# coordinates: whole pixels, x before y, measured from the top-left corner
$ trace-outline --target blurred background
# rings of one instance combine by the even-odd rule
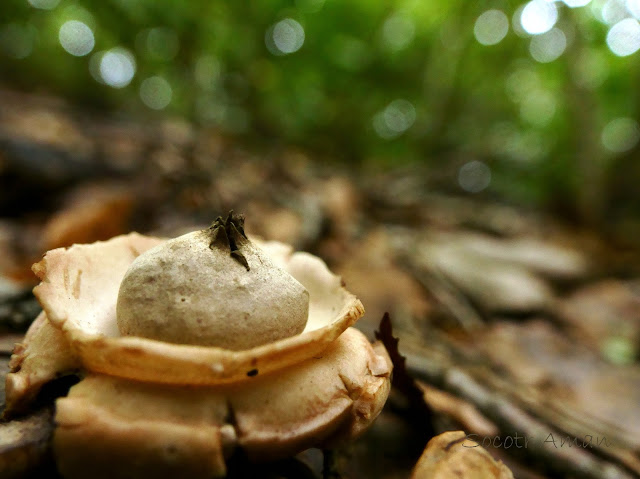
[[[268,0],[249,2],[142,0],[3,0],[0,9],[0,356],[6,359],[40,308],[30,291],[36,280],[29,268],[47,249],[105,239],[134,230],[170,237],[208,223],[231,209],[246,213],[248,232],[319,254],[364,302],[368,314],[358,325],[372,336],[384,312],[389,311],[403,352],[433,414],[429,426],[411,424],[416,405],[395,398],[375,429],[347,460],[352,477],[405,477],[425,443],[424,431],[460,428],[482,435],[517,433],[539,437],[538,446],[518,455],[501,447],[491,451],[522,477],[640,477],[640,160],[640,0],[429,1],[425,0]],[[586,435],[612,437],[616,446],[558,452],[541,444],[549,431],[586,439]],[[495,404],[507,404],[524,414],[516,418]],[[467,375],[451,383],[446,373],[454,369]],[[388,457],[369,457],[383,443]]]
[[[336,2],[331,0],[261,1],[250,5],[222,2],[184,2],[131,0],[87,1],[47,0],[4,0],[0,22],[1,75],[3,85],[24,91],[52,93],[88,108],[144,118],[179,117],[252,143],[296,145],[327,161],[384,167],[419,163],[435,187],[458,193],[480,194],[532,207],[550,208],[572,220],[593,223],[622,221],[636,215],[640,206],[638,153],[640,100],[637,87],[640,62],[640,1],[612,0],[434,2],[413,0]]]

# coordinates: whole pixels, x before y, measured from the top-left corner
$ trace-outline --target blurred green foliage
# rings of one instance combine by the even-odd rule
[[[474,191],[530,205],[560,207],[566,214],[597,222],[617,208],[625,214],[640,204],[637,184],[640,168],[636,164],[640,99],[638,93],[639,53],[614,54],[607,36],[620,21],[628,19],[624,48],[635,51],[634,16],[640,9],[638,0],[553,1],[533,0],[551,5],[558,14],[551,34],[531,35],[523,30],[522,11],[527,2],[496,1],[362,0],[262,0],[251,2],[140,0],[3,0],[0,34],[2,82],[25,89],[51,91],[85,104],[136,114],[161,110],[250,139],[299,145],[324,157],[363,164],[392,165],[420,162],[429,165],[434,185],[445,189]],[[123,47],[135,68],[133,77],[113,87],[100,78],[104,52]],[[81,21],[91,29],[95,42],[86,55],[73,56],[61,44],[61,26],[70,20]],[[509,29],[502,36],[500,22],[481,25],[478,17],[489,9],[503,12]],[[109,57],[112,69],[126,69],[121,57]],[[473,161],[482,168],[461,168]],[[577,8],[567,6],[588,3]]]

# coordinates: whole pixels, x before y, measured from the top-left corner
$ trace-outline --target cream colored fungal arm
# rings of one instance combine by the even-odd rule
[[[35,264],[32,269],[42,282],[34,288],[34,293],[52,323],[61,329],[68,337],[77,332],[89,337],[94,336],[119,336],[115,316],[115,310],[118,291],[121,282],[130,264],[142,253],[164,242],[164,239],[145,236],[135,233],[113,238],[107,241],[90,244],[77,244],[67,248],[60,248],[48,251],[40,262]]]
[[[43,311],[31,325],[24,339],[21,343],[16,344],[9,366],[10,370],[5,379],[6,399],[6,406],[4,414],[8,416],[27,411],[43,385],[64,374],[76,370],[80,365],[78,359],[72,352],[66,339],[59,329],[52,325]]]

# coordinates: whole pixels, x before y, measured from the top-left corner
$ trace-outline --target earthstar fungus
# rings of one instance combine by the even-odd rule
[[[242,217],[231,215],[217,220],[210,228],[171,240],[131,234],[96,243],[49,251],[33,269],[42,281],[34,290],[44,310],[15,351],[7,381],[7,415],[24,412],[43,385],[61,375],[78,372],[82,378],[65,397],[57,399],[53,447],[56,463],[64,478],[84,478],[88,469],[94,477],[220,477],[226,473],[226,460],[239,449],[253,460],[283,458],[310,447],[323,447],[353,438],[366,429],[381,411],[390,389],[391,362],[381,343],[372,344],[352,326],[364,313],[362,305],[320,259],[280,243],[255,241],[245,236]]]

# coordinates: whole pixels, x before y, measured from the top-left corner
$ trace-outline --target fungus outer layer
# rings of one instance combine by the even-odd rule
[[[60,471],[67,478],[81,478],[90,467],[96,478],[131,477],[197,477],[223,476],[226,471],[224,459],[240,447],[252,460],[273,460],[291,455],[312,446],[321,446],[351,439],[367,428],[380,412],[389,393],[391,364],[381,345],[372,347],[362,333],[350,327],[327,348],[322,357],[308,359],[281,371],[259,376],[250,382],[196,388],[135,382],[104,375],[91,375],[72,388],[68,397],[58,399],[54,448]],[[125,470],[122,464],[133,465]]]
[[[15,345],[9,366],[11,373],[7,375],[5,383],[6,396],[5,415],[22,413],[26,411],[42,386],[55,378],[61,373],[75,371],[80,365],[79,361],[71,351],[63,334],[47,320],[46,314],[42,312],[31,325],[22,343]]]

